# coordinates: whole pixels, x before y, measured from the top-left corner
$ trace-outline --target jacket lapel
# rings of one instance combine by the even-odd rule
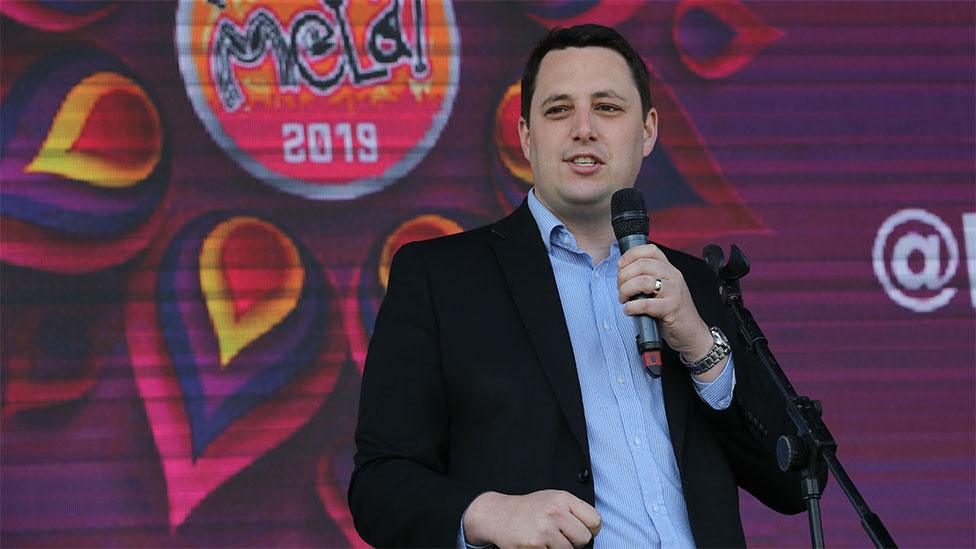
[[[512,214],[492,226],[491,230],[494,235],[491,244],[535,351],[571,429],[584,451],[589,455],[582,399],[572,347],[552,269],[536,223],[524,201]]]

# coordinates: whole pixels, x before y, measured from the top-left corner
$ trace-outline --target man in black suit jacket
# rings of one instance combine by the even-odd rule
[[[600,545],[601,515],[594,506],[601,479],[594,484],[584,405],[573,347],[549,256],[534,216],[525,204],[494,225],[450,237],[403,246],[393,261],[387,295],[379,313],[364,372],[354,472],[348,495],[357,530],[370,543],[383,546],[456,546],[462,526],[466,543],[506,546],[582,546],[594,539]],[[699,259],[648,244],[631,250],[619,260],[618,286],[622,301],[642,293],[653,298],[627,302],[623,312],[657,317],[665,342],[661,383],[668,432],[694,544],[701,546],[743,546],[737,487],[741,486],[781,513],[803,511],[797,475],[780,473],[773,454],[776,437],[790,430],[783,404],[734,337],[731,342],[735,365],[734,390],[729,407],[717,410],[698,397],[692,378],[707,384],[721,376],[729,361],[710,326],[732,336],[738,332],[717,294],[718,280]],[[650,105],[646,67],[630,46],[612,29],[590,25],[552,32],[531,57],[522,81],[523,113],[519,128],[523,149],[532,166],[536,199],[566,227],[595,265],[611,255],[614,238],[609,222],[609,199],[615,190],[633,185],[642,159],[650,153],[656,139],[657,113]],[[693,375],[684,363],[711,368]]]

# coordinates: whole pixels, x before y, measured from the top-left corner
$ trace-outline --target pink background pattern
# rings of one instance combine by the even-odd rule
[[[289,106],[281,121],[332,133],[333,157],[310,169],[358,172],[374,144],[368,129],[337,129],[343,121],[385,116],[374,146],[419,155],[408,167],[352,197],[288,192],[289,180],[271,182],[241,165],[209,132],[181,66],[177,13],[186,2],[71,2],[34,0],[0,3],[0,152],[0,546],[361,546],[346,505],[361,370],[391,251],[408,240],[488,223],[517,207],[529,187],[523,161],[512,151],[516,114],[508,94],[530,49],[549,26],[593,21],[613,25],[632,41],[653,71],[652,96],[662,115],[661,142],[637,178],[651,210],[651,238],[698,255],[705,243],[738,244],[753,262],[744,296],[798,392],[820,400],[847,470],[900,545],[911,548],[976,546],[976,9],[972,2],[762,2],[745,0],[489,2],[396,2],[404,21],[395,29],[415,61],[418,39],[453,72],[407,74],[406,56],[391,71],[408,84],[380,92],[347,74],[340,93],[394,93],[401,100],[434,88],[443,127],[409,143],[389,129],[432,123],[409,109],[345,110],[346,100],[300,104],[296,91],[239,63],[233,68],[245,87]],[[367,53],[372,17],[394,4],[386,0],[338,16],[317,0],[304,6],[327,21],[297,46],[298,56],[320,68],[358,60],[367,69],[394,46],[388,29],[377,52]],[[809,545],[805,516],[779,517],[743,493],[743,516],[749,544],[763,548]],[[834,482],[822,500],[827,544],[862,548],[870,543]],[[241,255],[210,231],[224,219],[250,220],[278,236]],[[243,319],[214,321],[214,300],[231,300],[239,313],[260,306],[276,312],[248,333]],[[238,355],[217,360],[218,335],[249,333]],[[263,3],[208,3],[205,9],[251,13]],[[441,27],[417,25],[413,13],[442,8]],[[62,168],[31,171],[32,161],[64,157]],[[113,85],[94,89],[86,77],[107,72]],[[213,264],[200,260],[209,241],[221,246]],[[212,280],[223,280],[230,295],[212,293]],[[351,47],[340,44],[343,27],[350,31]]]

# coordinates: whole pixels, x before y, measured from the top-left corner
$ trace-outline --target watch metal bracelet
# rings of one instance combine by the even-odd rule
[[[713,338],[713,345],[706,355],[700,359],[695,361],[688,361],[683,355],[679,354],[680,360],[688,369],[692,375],[699,375],[708,371],[721,362],[726,357],[730,354],[731,349],[727,339],[719,327],[711,327],[709,330]]]

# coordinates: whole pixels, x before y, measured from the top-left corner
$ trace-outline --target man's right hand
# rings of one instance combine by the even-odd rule
[[[472,545],[484,545],[492,543],[503,549],[511,547],[584,547],[601,529],[601,518],[595,508],[568,492],[557,490],[544,490],[518,496],[489,492],[479,495],[469,506],[465,513],[463,523],[466,542]]]

